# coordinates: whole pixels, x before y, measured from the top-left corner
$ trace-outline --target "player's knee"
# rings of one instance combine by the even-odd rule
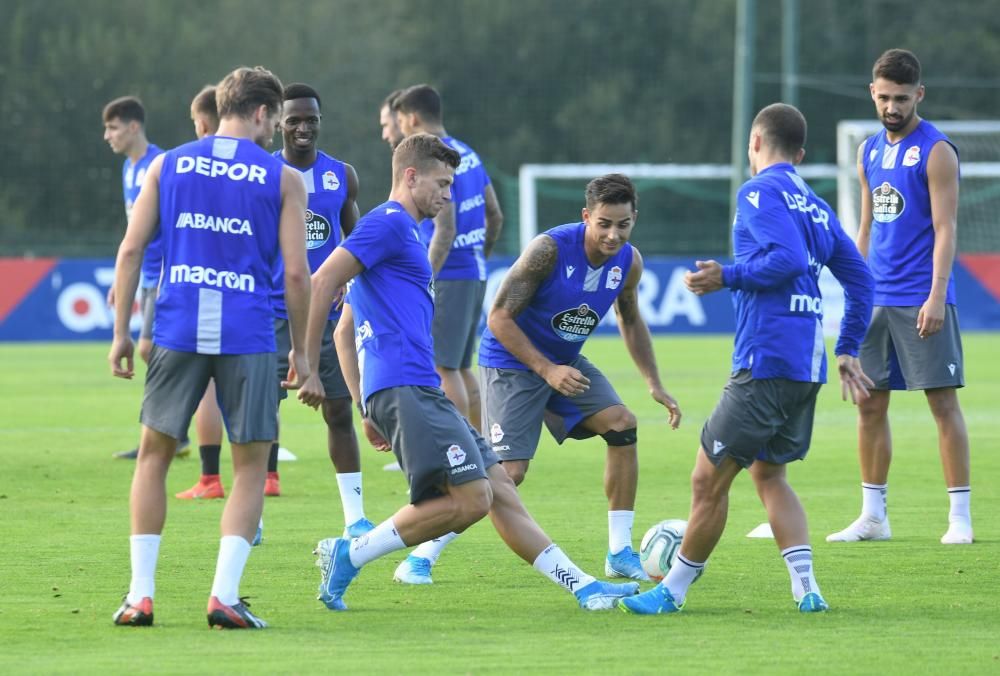
[[[629,446],[635,444],[637,440],[637,421],[635,415],[625,406],[620,405],[613,408],[613,417],[608,423],[608,429],[600,435],[609,446]]]
[[[336,431],[343,431],[352,429],[353,425],[353,419],[352,408],[350,399],[343,398],[324,400],[322,409],[325,422],[330,429]]]
[[[519,486],[524,481],[528,468],[528,466],[522,463],[514,462],[507,462],[502,464],[504,470],[515,486]]]
[[[488,515],[493,501],[493,493],[489,481],[475,481],[461,492],[456,502],[456,511],[455,518],[461,528],[474,524]]]
[[[720,487],[714,474],[704,470],[700,467],[696,467],[691,476],[692,496],[693,501],[697,502],[708,501],[714,501],[718,499],[720,495]]]
[[[948,420],[960,412],[960,409],[956,392],[953,388],[944,388],[946,389],[929,390],[925,393],[933,416],[939,420]]]
[[[888,398],[876,395],[868,398],[858,403],[858,408],[859,416],[866,422],[876,422],[886,417],[888,409]]]

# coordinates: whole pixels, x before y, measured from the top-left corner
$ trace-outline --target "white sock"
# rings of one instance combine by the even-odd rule
[[[130,536],[130,555],[132,576],[127,601],[131,604],[136,605],[145,597],[153,598],[155,589],[154,579],[161,536],[157,534],[142,534]]]
[[[688,559],[678,553],[673,564],[661,584],[668,590],[678,606],[683,603],[688,589],[705,567],[705,562],[695,562]]]
[[[793,597],[798,603],[806,593],[813,592],[820,593],[819,587],[814,575],[812,549],[810,545],[800,545],[787,548],[781,551],[790,575]]]
[[[344,514],[345,525],[349,526],[361,519],[365,518],[362,489],[362,472],[337,473],[336,477]]]
[[[541,552],[532,564],[534,568],[554,582],[573,593],[595,581],[595,578],[582,572],[563,552],[554,542]]]
[[[351,562],[355,567],[359,568],[368,563],[389,553],[406,547],[407,545],[403,542],[390,518],[378,525],[371,531],[360,537],[352,540],[349,553]]]
[[[411,556],[421,557],[429,560],[432,566],[436,563],[445,546],[457,537],[458,533],[452,532],[428,541],[421,544],[411,552]]]
[[[948,493],[950,502],[949,523],[959,522],[960,523],[967,523],[971,525],[970,500],[971,495],[969,485],[962,487],[952,487],[948,488]]]
[[[239,586],[245,566],[251,550],[251,544],[241,536],[235,535],[224,535],[220,540],[220,544],[215,575],[212,586],[211,595],[216,597],[222,603],[226,605],[235,605],[239,600]]]
[[[634,520],[634,511],[622,510],[608,511],[609,552],[613,554],[620,553],[626,546],[631,547],[632,543],[632,531]]]
[[[863,504],[862,513],[876,520],[881,521],[885,519],[887,514],[887,484],[879,485],[866,483],[862,482],[863,496]]]

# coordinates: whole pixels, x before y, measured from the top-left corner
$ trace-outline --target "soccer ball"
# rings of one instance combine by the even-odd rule
[[[642,538],[639,552],[641,564],[645,572],[654,580],[661,580],[667,573],[673,564],[680,549],[681,543],[687,528],[687,521],[678,519],[671,519],[660,522],[649,529]]]

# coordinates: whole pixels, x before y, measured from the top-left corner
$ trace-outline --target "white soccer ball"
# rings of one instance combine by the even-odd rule
[[[674,562],[679,551],[687,526],[687,521],[679,519],[669,519],[656,524],[647,531],[641,541],[639,554],[642,568],[653,580],[660,580],[667,574]]]

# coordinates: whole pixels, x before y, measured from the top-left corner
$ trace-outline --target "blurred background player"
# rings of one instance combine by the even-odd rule
[[[115,153],[125,156],[122,171],[122,180],[126,220],[130,218],[132,207],[140,192],[146,173],[153,159],[164,151],[147,140],[145,129],[145,109],[139,98],[132,96],[126,96],[112,100],[103,108],[104,139]],[[150,354],[154,308],[161,271],[162,249],[158,233],[147,248],[142,265],[140,308],[142,320],[138,344],[139,356],[147,363]],[[139,451],[137,447],[127,451],[116,452],[114,456],[121,459],[135,459]],[[178,444],[177,453],[184,456],[187,452],[187,433]],[[113,307],[115,299],[113,287],[108,294],[108,305]]]
[[[748,153],[751,177],[739,190],[733,233],[734,264],[722,266],[714,260],[697,262],[698,271],[684,276],[688,289],[700,296],[729,287],[733,293],[737,325],[732,363],[733,371],[719,402],[704,426],[692,478],[692,508],[680,551],[663,581],[651,590],[618,603],[625,612],[641,614],[674,613],[683,608],[688,588],[699,576],[724,530],[728,512],[728,495],[732,481],[742,469],[749,469],[791,578],[792,596],[800,612],[822,612],[829,608],[815,579],[805,511],[786,479],[785,464],[805,458],[811,441],[816,396],[827,375],[819,274],[826,265],[845,289],[845,312],[835,350],[844,395],[856,403],[867,396],[868,381],[856,357],[871,314],[873,279],[853,242],[844,233],[832,209],[800,178],[794,167],[805,156],[806,120],[796,108],[777,102],[759,111],[751,127]]]
[[[268,450],[277,433],[277,394],[274,386],[275,342],[270,295],[275,259],[284,258],[285,296],[294,350],[287,387],[295,387],[310,374],[303,343],[310,291],[304,227],[306,198],[301,177],[262,148],[270,144],[281,113],[282,87],[277,77],[261,67],[236,69],[219,83],[216,94],[221,123],[217,135],[179,146],[154,161],[119,250],[115,273],[116,317],[109,362],[115,377],[133,378],[133,346],[127,327],[144,248],[158,229],[166,242],[163,278],[141,416],[143,431],[130,497],[132,578],[129,592],[113,619],[116,625],[144,626],[153,624],[154,577],[166,511],[165,481],[179,435],[186,429],[210,378],[215,378],[221,408],[225,414],[233,456],[233,486],[222,516],[219,556],[207,610],[208,625],[229,628],[264,628],[266,623],[251,613],[239,596],[239,585],[261,514]]]
[[[322,572],[319,598],[330,610],[346,610],[343,594],[362,566],[391,552],[452,531],[462,531],[489,513],[497,531],[510,548],[551,580],[573,594],[580,606],[590,611],[610,608],[616,598],[637,592],[637,582],[615,585],[598,581],[578,569],[529,516],[510,478],[501,470],[491,449],[439,388],[440,379],[434,368],[431,322],[434,312],[432,271],[417,229],[419,219],[432,217],[450,201],[453,173],[460,163],[460,154],[434,135],[418,134],[406,138],[394,151],[392,191],[387,202],[370,211],[313,276],[317,293],[310,307],[308,347],[310,365],[318,362],[322,335],[330,309],[342,287],[352,279],[350,312],[353,326],[342,325],[336,333],[343,374],[362,413],[365,434],[378,451],[392,447],[409,482],[409,503],[361,538],[329,538],[319,542],[316,551]],[[313,407],[322,404],[325,395],[315,372],[306,381],[298,398]]]
[[[220,461],[223,427],[221,412],[216,399],[215,381],[210,379],[195,415],[195,421],[201,464],[201,475],[198,482],[192,488],[174,495],[179,499],[220,499],[226,496],[220,477]],[[190,112],[196,138],[199,139],[216,134],[220,123],[216,101],[216,85],[205,85],[191,103]]]
[[[380,107],[379,114],[379,122],[381,130],[381,137],[389,146],[392,151],[403,140],[403,135],[399,127],[394,108],[395,101],[402,92],[402,89],[396,89],[386,96]]]
[[[950,502],[949,527],[941,539],[942,544],[970,544],[973,540],[970,507],[970,463],[969,438],[956,390],[964,385],[964,367],[952,268],[956,254],[959,169],[957,150],[950,140],[916,112],[925,95],[920,63],[912,52],[891,48],[874,63],[870,92],[884,129],[868,139],[858,148],[858,173],[862,199],[857,243],[862,255],[866,256],[876,281],[875,307],[872,322],[861,351],[862,366],[876,383],[870,397],[859,405],[858,432],[863,504],[860,517],[843,530],[826,537],[828,541],[888,540],[891,534],[886,505],[888,473],[893,453],[888,413],[891,390],[923,390],[938,430],[939,451]]]
[[[481,433],[478,375],[472,370],[472,359],[481,318],[486,284],[486,261],[502,229],[503,216],[493,187],[478,155],[466,144],[448,135],[443,125],[443,108],[440,94],[430,85],[418,84],[403,90],[392,102],[400,132],[404,137],[419,133],[429,133],[440,138],[460,154],[461,162],[455,172],[452,201],[433,218],[420,222],[421,236],[428,247],[428,256],[435,275],[433,333],[435,366],[442,382],[442,389],[458,410]],[[432,566],[443,548],[454,536],[449,534],[440,539],[417,548],[395,571],[395,580],[417,584],[430,582],[428,561]]]
[[[321,99],[315,90],[307,84],[295,83],[284,88],[281,127],[283,149],[273,154],[301,175],[307,192],[306,248],[310,269],[315,271],[353,228],[359,217],[357,204],[358,178],[353,167],[317,149],[322,120]],[[375,526],[365,518],[358,442],[354,429],[350,393],[342,376],[332,335],[340,315],[340,309],[334,306],[330,311],[323,335],[319,361],[312,365],[325,394],[320,408],[326,425],[328,454],[334,466],[345,519],[345,533],[357,538]],[[279,384],[288,370],[287,356],[290,346],[289,327],[283,294],[283,271],[280,265],[276,267],[271,300],[275,314],[275,334],[277,339],[279,400],[287,396]],[[268,480],[273,486],[271,494],[278,494],[277,454],[278,446],[277,441],[272,445],[268,469]]]

